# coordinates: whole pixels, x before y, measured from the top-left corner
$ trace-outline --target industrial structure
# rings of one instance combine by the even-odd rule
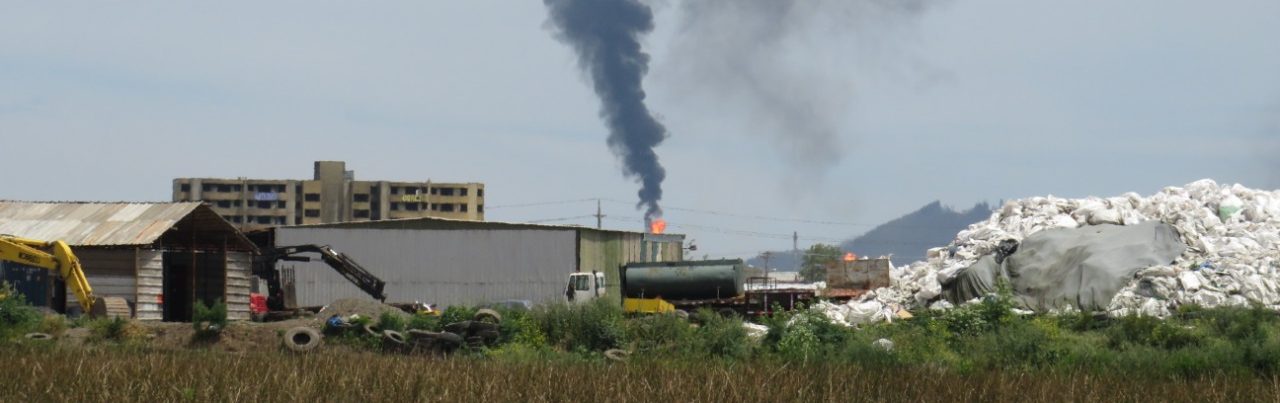
[[[207,203],[220,215],[244,231],[277,226],[369,221],[429,217],[482,221],[484,217],[484,185],[480,183],[435,183],[431,182],[355,181],[354,171],[347,171],[343,161],[315,161],[313,180],[273,179],[258,179],[178,178],[173,181],[172,198],[175,202],[198,201]]]
[[[200,203],[68,203],[0,201],[0,233],[33,239],[60,240],[69,244],[82,265],[84,274],[97,296],[123,298],[129,302],[136,318],[143,320],[189,321],[195,301],[211,304],[218,300],[226,301],[229,319],[240,320],[249,319],[249,297],[251,285],[251,266],[256,247],[233,226],[208,207]],[[8,262],[0,265],[0,277],[12,284],[34,304],[62,311],[78,309],[73,296],[68,298],[65,286],[57,286],[46,270]]]
[[[389,302],[423,302],[443,305],[472,304],[515,299],[538,303],[565,299],[566,280],[571,273],[604,272],[609,296],[621,303],[618,268],[630,262],[682,261],[684,236],[594,229],[581,227],[420,218],[414,219],[295,226],[274,228],[273,245],[319,244],[332,246],[357,259],[371,272],[387,282],[385,290]],[[293,306],[319,306],[340,298],[369,298],[366,294],[335,272],[317,262],[306,263],[280,262],[286,297]]]

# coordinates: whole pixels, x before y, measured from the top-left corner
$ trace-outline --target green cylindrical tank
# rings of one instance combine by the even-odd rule
[[[655,298],[660,297],[667,300],[684,300],[730,298],[742,295],[744,291],[745,267],[742,259],[723,260],[641,263],[627,264],[623,269],[623,293],[629,298]]]

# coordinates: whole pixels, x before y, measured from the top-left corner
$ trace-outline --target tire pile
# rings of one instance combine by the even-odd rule
[[[501,315],[497,312],[490,309],[479,309],[471,320],[452,323],[444,326],[441,332],[412,329],[403,332],[380,328],[375,325],[356,326],[351,324],[344,324],[330,330],[335,333],[360,332],[367,336],[381,339],[384,351],[411,354],[446,354],[451,353],[463,347],[475,348],[494,346],[499,342]],[[283,334],[282,341],[285,347],[293,352],[304,353],[314,350],[320,346],[323,336],[312,327],[294,327]]]

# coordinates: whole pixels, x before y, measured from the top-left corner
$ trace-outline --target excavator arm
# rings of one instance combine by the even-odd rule
[[[0,236],[0,260],[15,262],[24,265],[42,268],[52,271],[60,275],[75,295],[85,313],[91,312],[95,299],[92,289],[85,276],[79,260],[72,251],[69,245],[62,241],[54,241],[48,242],[9,236]]]
[[[311,261],[307,257],[295,255],[309,252],[319,254],[323,261],[346,279],[377,300],[385,302],[386,296],[384,292],[385,282],[372,274],[347,255],[336,251],[326,245],[315,245],[310,244],[280,247],[264,251],[262,258],[255,267],[255,275],[267,281],[269,290],[268,301],[268,307],[272,310],[285,310],[282,287],[275,264],[280,260],[293,261]]]

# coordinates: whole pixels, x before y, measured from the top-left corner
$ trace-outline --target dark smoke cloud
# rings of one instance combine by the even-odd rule
[[[648,69],[649,55],[642,50],[639,38],[654,30],[653,13],[649,6],[635,0],[543,0],[549,11],[549,22],[557,39],[571,46],[577,54],[580,67],[588,75],[601,102],[600,116],[609,128],[608,145],[623,162],[624,175],[634,179],[641,184],[638,207],[646,208],[646,219],[661,216],[659,204],[662,194],[661,185],[665,177],[665,171],[653,149],[668,136],[665,127],[654,118],[644,102],[646,95],[641,82]]]
[[[743,129],[749,133],[772,140],[777,151],[786,156],[793,167],[807,168],[809,174],[820,174],[838,163],[841,155],[841,123],[849,113],[856,87],[851,77],[855,69],[900,56],[900,44],[912,22],[927,9],[925,0],[686,0],[680,6],[681,24],[674,36],[671,53],[662,66],[677,82],[676,95],[683,99],[691,97],[699,104],[732,110],[731,116],[744,116]]]

